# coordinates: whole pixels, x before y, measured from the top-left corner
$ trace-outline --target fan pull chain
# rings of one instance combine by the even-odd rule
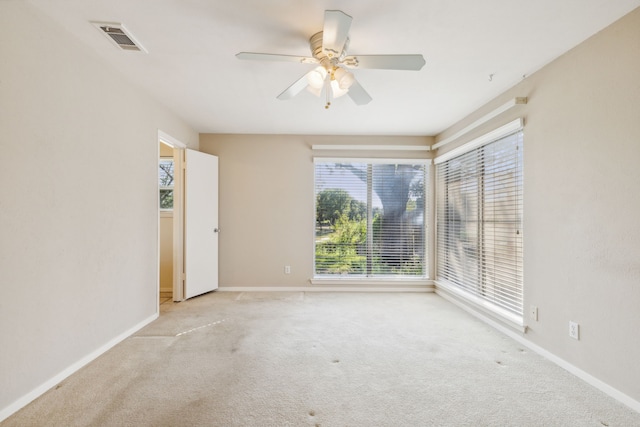
[[[329,109],[331,104],[331,96],[330,98],[331,93],[330,78],[331,73],[328,73],[328,74],[325,81],[325,86],[326,100],[325,109]]]

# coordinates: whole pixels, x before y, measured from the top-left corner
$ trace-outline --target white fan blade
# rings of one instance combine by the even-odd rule
[[[347,40],[352,19],[352,17],[339,10],[327,10],[325,13],[323,33],[323,52],[331,58],[340,56]]]
[[[356,69],[379,69],[402,70],[420,70],[426,63],[422,55],[418,54],[412,55],[357,55],[347,56],[342,62],[347,68]]]
[[[315,71],[313,70],[306,74],[296,81],[285,90],[281,94],[277,96],[278,99],[283,100],[287,100],[293,98],[308,86],[308,75]]]
[[[372,101],[371,97],[359,83],[356,80],[350,87],[347,93],[352,100],[358,105],[363,105],[367,104]]]
[[[317,63],[319,62],[316,58],[291,55],[270,54],[264,53],[241,52],[235,55],[238,59],[247,60],[279,61],[290,62],[304,63],[306,64]]]

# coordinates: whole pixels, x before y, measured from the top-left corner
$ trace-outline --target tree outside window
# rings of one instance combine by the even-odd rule
[[[174,163],[173,159],[167,158],[161,158],[159,162],[159,208],[162,210],[173,210],[174,167]]]

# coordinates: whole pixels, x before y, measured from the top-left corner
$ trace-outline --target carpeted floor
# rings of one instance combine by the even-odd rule
[[[493,426],[640,426],[640,415],[433,294],[355,293],[247,293],[215,292],[178,304],[167,302],[161,306],[161,318],[117,346],[2,423],[2,427],[17,426]]]

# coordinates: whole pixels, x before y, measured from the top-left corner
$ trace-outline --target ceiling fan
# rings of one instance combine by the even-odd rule
[[[352,17],[339,10],[325,10],[323,30],[313,35],[309,40],[312,57],[263,53],[241,52],[235,56],[240,59],[295,62],[305,64],[319,64],[319,66],[310,71],[296,81],[276,97],[281,100],[291,99],[305,88],[319,97],[325,90],[326,100],[325,108],[329,109],[332,97],[337,98],[346,94],[358,105],[368,104],[373,99],[356,80],[354,76],[349,70],[364,69],[419,70],[426,64],[423,56],[419,54],[399,55],[348,55],[349,33]]]

